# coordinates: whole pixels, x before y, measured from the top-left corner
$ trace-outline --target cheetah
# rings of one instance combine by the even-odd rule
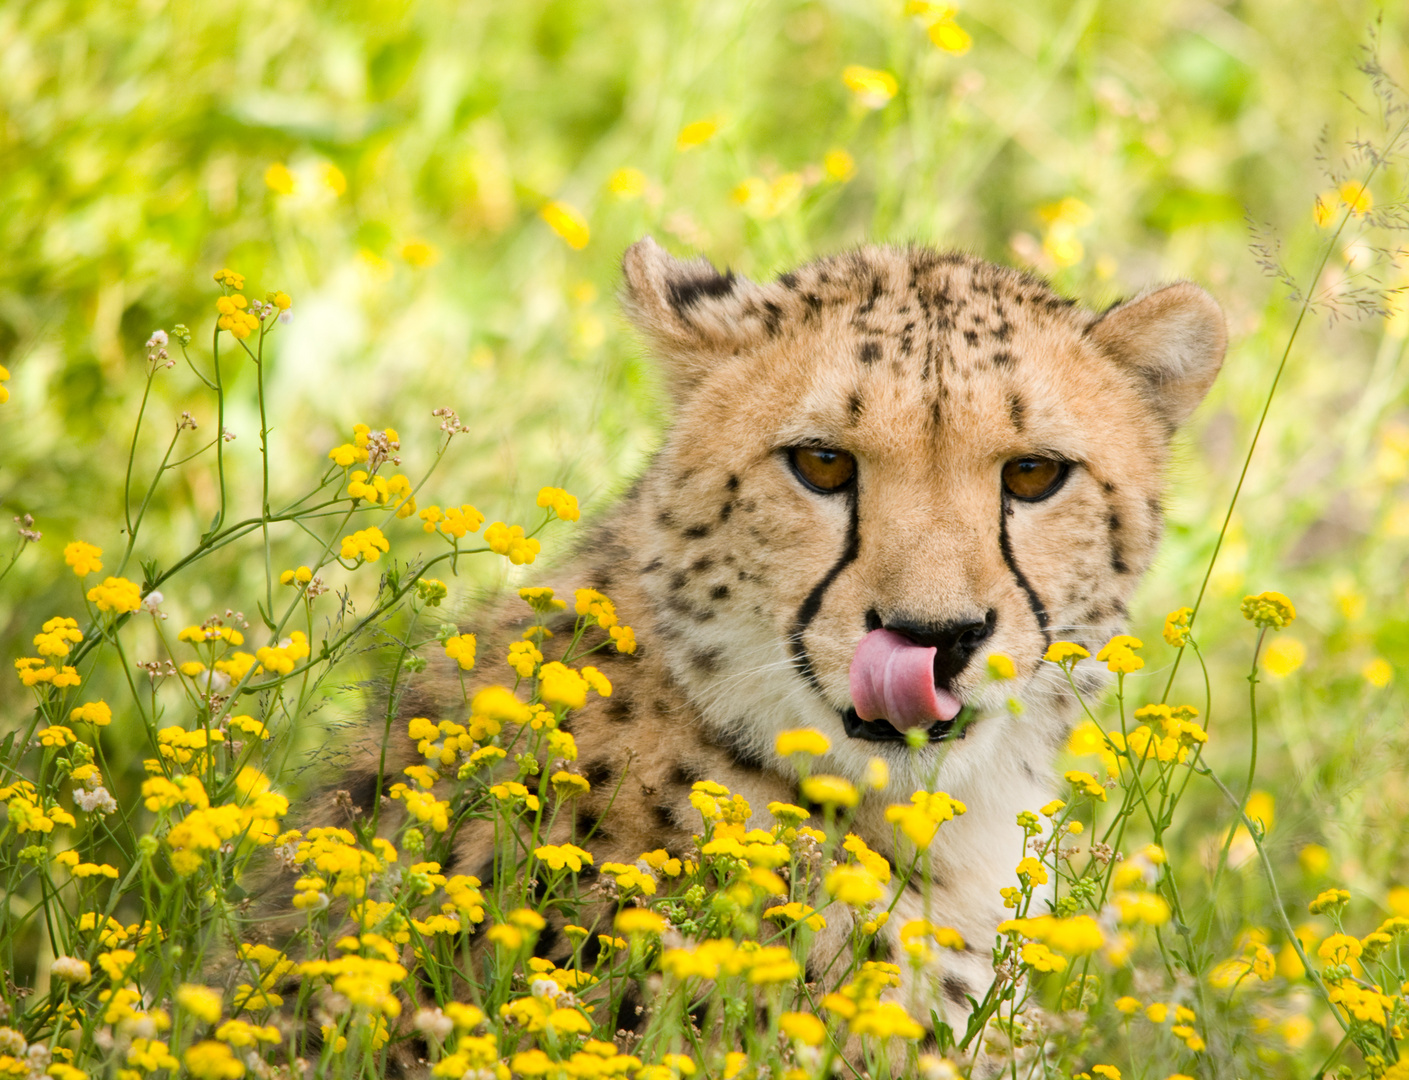
[[[862,246],[757,283],[698,259],[679,261],[648,237],[624,253],[623,307],[663,370],[674,418],[649,468],[548,582],[564,594],[584,585],[608,594],[639,643],[635,653],[598,652],[593,659],[616,689],[570,715],[579,771],[590,786],[545,842],[579,842],[603,862],[634,863],[646,850],[686,857],[701,821],[689,798],[697,781],[719,781],[755,808],[750,827],[770,828],[769,802],[801,802],[795,765],[774,749],[779,733],[804,727],[822,732],[831,746],[812,767],[866,788],[851,828],[878,854],[896,857],[884,810],[919,789],[945,791],[968,805],[930,845],[926,890],[906,885],[877,944],[881,955],[900,955],[894,928],[920,916],[956,929],[967,944],[893,992],[916,1017],[940,1016],[957,1027],[992,978],[989,950],[1023,843],[1016,816],[1053,798],[1052,761],[1068,736],[1078,705],[1064,676],[1041,658],[1059,638],[1096,649],[1122,628],[1130,596],[1158,547],[1170,439],[1203,398],[1221,366],[1227,338],[1219,305],[1198,286],[1180,281],[1095,312],[1059,295],[1038,278],[968,256],[917,247]],[[341,803],[367,812],[406,765],[424,761],[400,723],[344,779]],[[458,677],[428,673],[399,700],[400,716],[464,717],[466,695]],[[446,870],[491,879],[496,867],[492,826],[472,822],[459,832]],[[530,621],[516,600],[477,622],[482,654],[499,655]],[[809,979],[843,946],[851,926],[831,915],[808,960]],[[537,943],[541,956],[572,951],[551,924]],[[986,660],[997,653],[1012,660],[1011,678],[995,683]],[[572,611],[564,612],[544,650],[571,637]],[[1082,691],[1099,691],[1102,675],[1077,667]],[[499,680],[476,670],[469,691]],[[884,760],[887,786],[867,785]]]

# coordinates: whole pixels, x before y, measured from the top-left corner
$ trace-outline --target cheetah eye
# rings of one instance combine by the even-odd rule
[[[833,493],[843,490],[853,481],[856,471],[856,460],[850,453],[839,450],[811,447],[792,447],[787,452],[788,459],[794,472],[806,486],[820,493]]]
[[[1039,501],[1053,494],[1062,484],[1068,475],[1069,467],[1067,462],[1051,458],[1027,457],[1006,462],[1002,470],[1002,482],[1005,491],[1016,498],[1025,501]]]

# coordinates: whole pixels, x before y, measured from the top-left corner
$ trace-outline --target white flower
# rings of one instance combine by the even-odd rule
[[[163,594],[157,590],[153,590],[146,595],[142,602],[142,608],[146,611],[154,614],[158,613],[158,606],[163,602],[164,598]]]
[[[534,997],[550,1000],[558,998],[563,992],[557,983],[550,979],[536,979],[531,983],[530,990]]]
[[[147,341],[145,347],[149,349],[157,349],[164,348],[168,343],[168,336],[165,330],[159,329],[153,332],[151,336]]]
[[[104,787],[100,786],[92,791],[78,790],[74,792],[73,797],[76,805],[85,812],[92,812],[96,811],[102,815],[107,815],[113,813],[118,809],[115,799]]]
[[[416,1029],[440,1042],[444,1042],[454,1029],[454,1024],[443,1012],[440,1008],[427,1009],[423,1007],[414,1014],[412,1022]]]

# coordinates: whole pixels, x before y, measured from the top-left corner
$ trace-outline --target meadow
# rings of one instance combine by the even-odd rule
[[[858,2],[241,4],[37,0],[0,7],[0,495],[9,538],[0,542],[0,971],[0,1076],[379,1076],[415,1036],[435,1076],[787,1077],[1002,1074],[1017,1077],[1409,1077],[1409,780],[1409,422],[1408,15],[1364,2]],[[476,653],[472,625],[482,597],[532,587],[643,466],[667,421],[657,371],[616,311],[621,251],[644,234],[757,278],[861,241],[925,242],[1028,268],[1096,307],[1174,277],[1199,281],[1223,303],[1233,336],[1225,371],[1176,448],[1164,545],[1109,663],[1119,692],[1095,702],[1062,761],[1064,805],[1032,808],[1030,851],[1012,880],[1013,921],[993,944],[997,977],[967,1027],[922,1047],[920,1018],[880,996],[895,974],[867,956],[884,869],[844,837],[855,790],[816,787],[824,828],[779,805],[766,836],[743,831],[750,811],[730,792],[700,785],[699,858],[599,869],[627,905],[611,926],[585,925],[565,968],[533,957],[544,910],[585,911],[573,845],[529,845],[518,874],[483,881],[439,871],[458,820],[539,826],[575,798],[572,739],[557,724],[600,686],[585,642],[631,643],[603,598],[524,596],[546,618],[561,600],[578,614],[579,671]],[[498,670],[506,693],[467,698],[466,723],[412,730],[453,793],[414,776],[386,780],[408,823],[394,837],[290,824],[338,738],[434,656]],[[864,915],[838,991],[818,993],[797,962],[830,904]],[[300,869],[294,934],[254,948],[256,868],[272,859]],[[962,808],[935,796],[898,809],[895,824],[917,849]],[[903,963],[954,946],[941,927],[915,926]],[[640,1029],[619,1035],[621,1004],[639,983],[651,1008]],[[791,748],[804,763],[819,747],[800,733]]]

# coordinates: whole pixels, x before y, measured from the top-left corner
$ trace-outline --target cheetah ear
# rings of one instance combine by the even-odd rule
[[[628,248],[623,258],[624,284],[621,301],[629,318],[656,348],[670,378],[672,390],[677,397],[689,392],[719,360],[764,337],[766,312],[758,285],[729,271],[721,275],[707,259],[701,257],[686,261],[675,259],[648,235]]]
[[[1111,309],[1088,328],[1087,337],[1107,355],[1138,373],[1148,385],[1156,407],[1172,429],[1182,424],[1203,399],[1222,365],[1227,343],[1226,321],[1217,302],[1206,291],[1186,281],[1144,293]]]

